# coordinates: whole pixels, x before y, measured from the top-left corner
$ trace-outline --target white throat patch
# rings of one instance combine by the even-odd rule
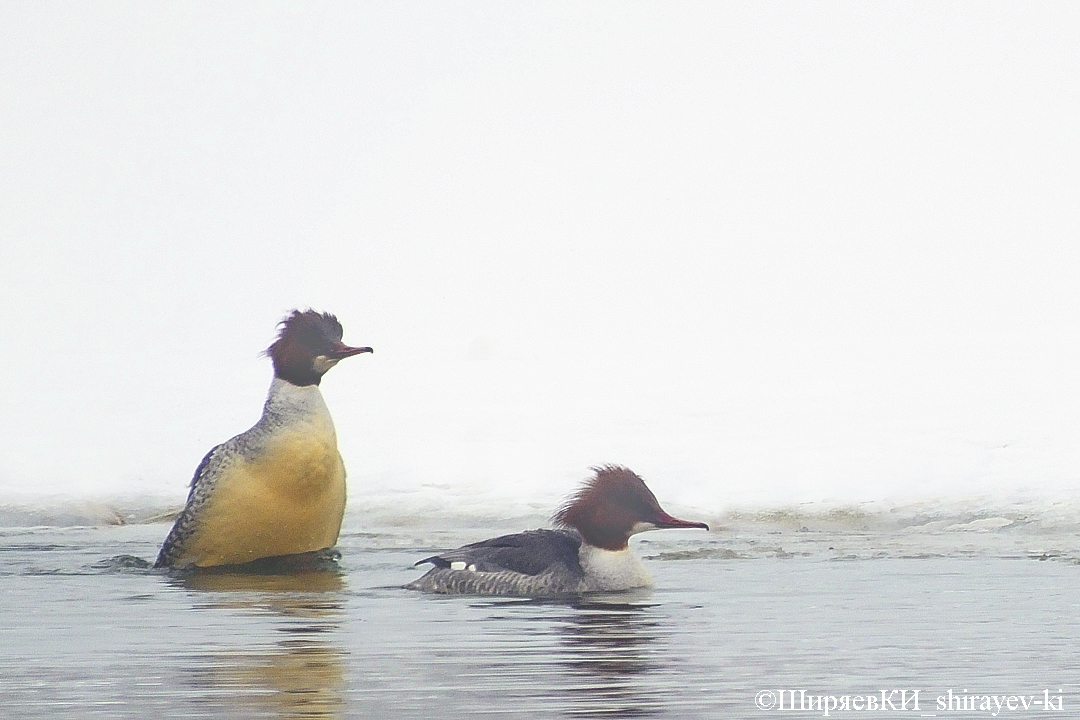
[[[648,522],[638,521],[631,527],[630,534],[632,535],[647,531],[658,529],[655,524]]]
[[[312,364],[313,370],[319,373],[325,373],[339,362],[339,360],[330,358],[324,355],[320,355],[315,357]]]

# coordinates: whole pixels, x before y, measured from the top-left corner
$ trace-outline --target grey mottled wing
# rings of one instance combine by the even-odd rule
[[[539,575],[556,563],[579,569],[578,556],[581,540],[576,534],[567,531],[541,529],[503,536],[475,543],[418,561],[416,565],[430,563],[439,568],[450,568],[452,563],[462,562],[480,572],[510,571],[530,575]]]
[[[231,446],[236,438],[211,449],[199,464],[193,476],[187,501],[185,506],[163,544],[156,561],[154,568],[170,567],[182,553],[184,542],[193,534],[199,509],[209,496],[214,480],[219,474],[226,460],[234,456]]]
[[[416,564],[430,563],[436,566],[423,576],[404,586],[408,589],[445,594],[468,594],[547,597],[579,592],[584,575],[578,557],[581,539],[575,532],[561,530],[536,530],[496,538],[472,544],[422,560]]]

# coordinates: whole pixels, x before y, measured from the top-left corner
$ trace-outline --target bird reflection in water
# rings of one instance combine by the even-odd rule
[[[570,716],[625,718],[642,718],[659,716],[662,706],[663,652],[655,647],[663,632],[649,605],[613,602],[591,602],[580,603],[561,624],[562,632],[560,642],[563,652],[560,662],[573,678],[567,690],[573,698],[565,712]]]
[[[345,586],[341,573],[315,572],[292,574],[264,574],[221,572],[195,573],[175,580],[185,588],[209,593],[203,602],[196,603],[195,610],[215,615],[226,614],[221,640],[222,648],[194,654],[187,668],[198,706],[213,708],[214,714],[235,718],[344,718],[345,698],[345,654],[335,640],[343,612],[341,593]]]

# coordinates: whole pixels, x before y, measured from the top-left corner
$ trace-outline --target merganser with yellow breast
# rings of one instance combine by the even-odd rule
[[[265,353],[271,358],[275,373],[260,421],[247,431],[210,450],[196,470],[186,504],[160,550],[154,567],[188,568],[246,564],[261,559],[304,554],[332,548],[337,542],[346,502],[345,468],[338,449],[334,425],[319,388],[322,375],[344,358],[373,351],[370,347],[351,347],[342,343],[343,329],[336,317],[328,313],[295,310],[281,322],[279,336]]]

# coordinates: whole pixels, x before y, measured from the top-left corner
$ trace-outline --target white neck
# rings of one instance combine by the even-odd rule
[[[579,550],[579,561],[584,571],[591,590],[617,591],[652,585],[652,578],[639,558],[628,547],[622,550],[614,551],[601,548],[583,542]]]
[[[262,421],[279,425],[288,425],[299,422],[315,423],[324,427],[333,435],[333,422],[318,385],[298,386],[276,377],[271,384],[264,408]]]

